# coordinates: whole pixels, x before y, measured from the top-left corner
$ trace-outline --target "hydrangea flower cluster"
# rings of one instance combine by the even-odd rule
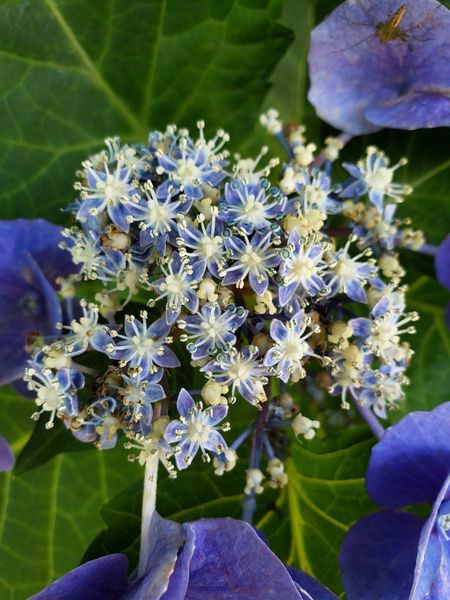
[[[76,223],[64,232],[67,247],[81,272],[69,281],[93,281],[91,297],[81,300],[71,319],[59,324],[59,334],[48,336],[29,364],[25,377],[39,407],[34,416],[46,415],[48,428],[59,417],[78,439],[105,449],[113,447],[122,433],[142,464],[157,455],[173,474],[172,455],[179,470],[187,467],[199,451],[207,461],[212,454],[217,474],[234,467],[238,446],[251,435],[260,449],[251,456],[246,489],[249,498],[261,490],[260,456],[266,453],[270,486],[284,485],[287,479],[282,462],[272,446],[269,433],[291,423],[296,434],[312,438],[319,424],[299,414],[285,388],[307,377],[339,398],[345,409],[351,400],[382,417],[401,400],[411,351],[402,334],[412,333],[416,314],[406,312],[402,270],[396,251],[397,246],[421,247],[422,235],[405,227],[394,217],[397,206],[412,189],[393,180],[404,159],[392,166],[384,153],[372,146],[357,164],[342,163],[349,176],[341,182],[334,181],[333,166],[346,139],[329,137],[324,148],[317,156],[315,144],[307,143],[303,126],[284,129],[275,110],[267,112],[260,121],[281,140],[289,156],[277,173],[277,158],[263,164],[266,147],[256,159],[231,158],[225,148],[229,136],[221,130],[211,139],[205,138],[203,121],[198,123],[197,137],[173,126],[150,133],[147,144],[123,145],[118,138],[106,140],[106,149],[83,163],[75,188],[79,197],[69,208]],[[255,421],[228,447],[222,433],[230,428],[225,419],[230,404],[240,399],[257,408]],[[199,390],[175,390],[173,375],[180,366],[179,355],[184,344],[205,385]]]

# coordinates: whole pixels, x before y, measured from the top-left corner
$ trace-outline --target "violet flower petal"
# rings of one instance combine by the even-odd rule
[[[137,574],[131,577],[131,587],[120,600],[159,600],[169,587],[169,579],[174,571],[178,553],[184,542],[185,538],[181,525],[175,522],[164,519],[154,512],[149,531],[149,556],[145,572],[141,578],[137,579]],[[176,594],[173,600],[177,598]]]
[[[414,576],[414,581],[409,600],[442,600],[448,593],[450,589],[450,545],[447,530],[443,528],[440,521],[444,515],[449,519],[446,528],[450,523],[450,474],[446,480],[433,506],[431,514],[421,532]]]
[[[413,412],[403,418],[400,422],[386,430],[384,437],[373,447],[366,476],[366,486],[371,497],[377,504],[391,508],[401,507],[425,501],[434,502],[450,469],[450,401],[439,406],[430,412]]]
[[[112,554],[88,562],[71,571],[43,590],[29,599],[32,600],[121,600],[123,594],[127,588],[127,578],[128,560],[124,554]]]
[[[311,83],[309,98],[320,117],[337,128],[355,135],[372,132],[384,127],[409,129],[450,125],[450,11],[436,0],[415,0],[407,3],[405,11],[394,32],[396,39],[380,39],[380,25],[386,26],[402,5],[401,0],[348,0],[336,8],[329,16],[312,31],[309,64]]]
[[[436,271],[437,279],[441,285],[449,289],[450,289],[450,235],[448,235],[441,243],[438,248],[435,257],[435,267]]]
[[[413,576],[419,538],[424,519],[413,514],[390,511],[383,511],[363,518],[352,527],[344,539],[340,553],[340,561],[343,577],[343,582],[348,600],[408,600],[413,580]]]
[[[204,519],[190,523],[195,536],[195,548],[190,565],[190,577],[185,600],[203,600],[210,598],[216,600],[252,600],[262,598],[266,600],[299,600],[299,593],[286,568],[257,535],[253,528],[245,522],[227,518],[220,519]]]
[[[8,443],[3,436],[0,435],[0,472],[7,471],[11,469],[14,465],[15,460],[14,455]]]

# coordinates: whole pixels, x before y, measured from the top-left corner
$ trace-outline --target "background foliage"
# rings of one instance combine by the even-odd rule
[[[306,99],[308,84],[306,64],[309,30],[339,2],[333,0],[188,0],[165,0],[3,0],[0,4],[0,217],[7,218],[44,216],[59,223],[67,218],[60,209],[73,199],[72,177],[81,159],[101,146],[104,137],[117,134],[127,141],[145,140],[149,127],[164,127],[169,121],[192,127],[198,118],[204,118],[210,131],[222,126],[233,135],[232,149],[247,152],[267,143],[280,152],[256,125],[261,107],[275,106],[286,121],[303,121],[316,144],[332,130],[318,121]],[[20,454],[15,472],[0,477],[0,597],[6,600],[23,600],[84,559],[114,551],[126,551],[133,563],[137,557],[141,469],[127,461],[123,449],[100,452],[75,445],[62,429],[46,433],[38,423],[33,434],[32,405],[9,388],[0,389],[0,431]],[[261,497],[256,521],[282,559],[313,574],[341,595],[342,591],[336,554],[343,536],[352,523],[373,508],[365,492],[364,473],[373,439],[362,425],[303,446],[293,443],[288,461],[290,484],[280,495],[272,491]],[[409,305],[421,313],[406,400],[394,420],[409,410],[428,409],[448,399],[450,339],[442,314],[449,295],[434,280],[433,261],[405,251],[403,259],[408,269]],[[450,220],[448,137],[444,130],[413,132],[384,132],[370,137],[370,142],[386,150],[394,160],[405,154],[411,162],[401,175],[416,188],[402,207],[402,216],[412,216],[416,227],[421,227],[432,244],[440,241],[448,231]],[[199,462],[172,483],[163,474],[159,492],[159,508],[164,515],[181,521],[207,516],[239,516],[244,464],[242,460],[235,471],[220,480]],[[349,144],[345,158],[357,158],[368,139],[355,139]]]

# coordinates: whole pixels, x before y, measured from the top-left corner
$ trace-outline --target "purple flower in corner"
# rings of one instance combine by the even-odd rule
[[[124,567],[119,558],[126,564],[126,558],[121,555],[112,555],[89,562],[72,571],[32,598],[32,600],[80,600],[141,600],[145,598],[156,600],[197,600],[201,599],[228,600],[337,600],[336,596],[310,576],[295,569],[285,567],[249,524],[230,518],[206,519],[180,524],[163,519],[154,513],[150,530],[149,558],[143,576],[132,575],[128,587],[124,581]]]
[[[450,125],[450,11],[435,0],[416,0],[404,3],[399,0],[348,0],[339,6],[320,24],[312,31],[309,64],[311,83],[309,99],[316,109],[319,116],[335,127],[354,135],[376,131],[382,128],[415,129]]]
[[[435,267],[437,279],[441,285],[450,290],[450,233],[441,243],[437,250],[435,257]],[[448,327],[450,330],[450,302],[448,302],[445,311],[445,319]]]
[[[13,453],[9,445],[3,436],[0,435],[0,472],[7,471],[13,467],[15,462]]]
[[[349,532],[343,542],[340,559],[344,584],[348,600],[440,600],[448,597],[450,585],[450,447],[448,442],[450,435],[450,403],[445,403],[432,411],[411,413],[387,431],[379,443],[373,448],[366,477],[366,484],[369,494],[375,502],[389,509],[363,518]],[[422,502],[433,503],[430,516],[426,519],[415,514],[392,510]]]
[[[26,366],[28,356],[26,346],[32,336],[37,334],[48,335],[55,333],[55,324],[62,321],[62,309],[56,293],[58,277],[64,277],[76,271],[69,252],[58,247],[63,240],[60,227],[41,219],[35,220],[18,219],[14,221],[0,221],[0,381],[0,385],[20,378]]]

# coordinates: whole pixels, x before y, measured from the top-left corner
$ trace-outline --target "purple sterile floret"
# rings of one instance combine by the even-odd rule
[[[433,502],[433,507],[428,520],[408,513],[385,511],[363,518],[348,533],[341,548],[340,562],[342,567],[344,584],[349,600],[358,600],[362,597],[373,600],[441,600],[447,596],[450,588],[450,475],[448,441],[450,430],[450,403],[445,403],[429,413],[423,412],[412,413],[386,431],[380,442],[373,448],[366,477],[366,483],[369,493],[376,502],[385,506],[396,508],[424,501]]]
[[[448,235],[441,243],[438,248],[435,257],[435,267],[436,271],[437,279],[444,287],[450,289],[450,235]]]
[[[377,504],[391,508],[401,507],[424,501],[433,502],[437,496],[446,477],[450,470],[450,402],[441,405],[430,412],[421,411],[410,413],[397,424],[388,429],[380,442],[373,448],[366,476],[366,484],[370,495]]]
[[[7,471],[11,469],[14,465],[15,460],[14,455],[8,443],[3,436],[0,435],[0,472]]]
[[[127,589],[127,580],[128,560],[126,556],[121,554],[113,554],[90,561],[71,571],[34,596],[29,600],[120,600]]]
[[[355,135],[372,132],[384,127],[410,129],[450,125],[450,11],[435,0],[416,0],[404,4],[399,0],[348,0],[336,8],[329,16],[312,31],[309,64],[311,83],[309,98],[320,117],[337,128]]]
[[[189,600],[279,600],[338,600],[329,590],[301,571],[285,567],[252,527],[248,523],[230,518],[204,519],[187,523],[183,525],[163,519],[156,512],[152,518],[149,534],[148,559],[143,573],[135,572],[130,578],[128,588],[124,582],[122,568],[126,571],[127,559],[121,555],[113,555],[92,561],[72,571],[34,597],[33,600],[77,600],[81,598],[88,600]],[[117,571],[113,576],[109,570],[117,564]]]
[[[425,519],[416,515],[391,511],[383,511],[363,518],[352,527],[342,543],[340,554],[340,563],[343,575],[343,581],[348,600],[407,600],[413,583],[418,541]]]
[[[30,336],[37,334],[50,335],[56,333],[55,324],[62,321],[61,307],[55,291],[58,277],[69,275],[77,270],[68,251],[58,247],[63,240],[61,228],[42,219],[34,220],[19,219],[14,221],[0,221],[0,329],[1,333],[0,356],[0,383],[7,383],[20,377],[25,369],[28,354],[25,347]]]

